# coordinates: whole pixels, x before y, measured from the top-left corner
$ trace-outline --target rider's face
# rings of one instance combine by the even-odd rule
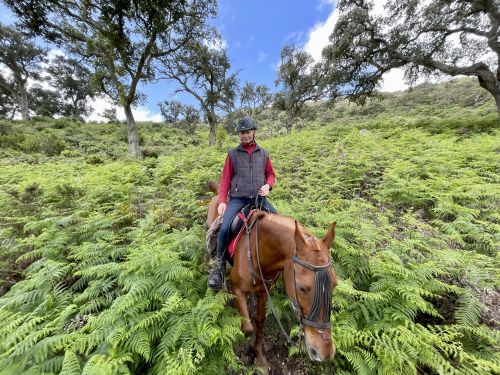
[[[243,144],[248,144],[252,142],[254,138],[255,130],[247,130],[239,132],[240,142]]]

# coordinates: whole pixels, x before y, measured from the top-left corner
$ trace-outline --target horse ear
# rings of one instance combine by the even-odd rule
[[[335,230],[336,222],[333,222],[325,235],[322,239],[328,249],[330,248],[334,240],[335,236]]]
[[[295,219],[295,227],[294,238],[296,246],[297,252],[299,252],[307,246],[305,242],[304,238],[297,221]]]

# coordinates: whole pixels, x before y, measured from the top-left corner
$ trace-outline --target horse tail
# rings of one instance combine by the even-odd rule
[[[208,186],[209,190],[216,194],[220,193],[219,192],[219,184],[216,182],[212,180],[208,182]]]

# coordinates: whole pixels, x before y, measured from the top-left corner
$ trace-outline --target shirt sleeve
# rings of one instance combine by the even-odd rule
[[[221,175],[220,183],[219,188],[219,203],[226,203],[231,184],[231,182],[234,172],[233,165],[229,153],[226,158],[224,166]]]
[[[275,183],[275,174],[273,166],[271,160],[270,156],[269,156],[266,163],[265,170],[265,175],[266,183],[273,187]]]

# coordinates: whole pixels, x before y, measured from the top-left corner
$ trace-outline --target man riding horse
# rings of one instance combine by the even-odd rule
[[[221,227],[217,239],[216,256],[216,264],[208,279],[208,286],[217,291],[221,290],[224,279],[226,258],[225,254],[228,241],[228,234],[230,225],[233,218],[244,206],[254,201],[257,195],[262,198],[262,208],[269,212],[276,213],[276,211],[266,198],[275,182],[275,174],[268,151],[256,144],[255,137],[257,126],[253,119],[249,117],[244,117],[237,122],[237,129],[240,139],[240,145],[228,152],[221,176],[219,191],[219,197],[218,214],[223,216]],[[231,200],[226,204],[228,194]]]

